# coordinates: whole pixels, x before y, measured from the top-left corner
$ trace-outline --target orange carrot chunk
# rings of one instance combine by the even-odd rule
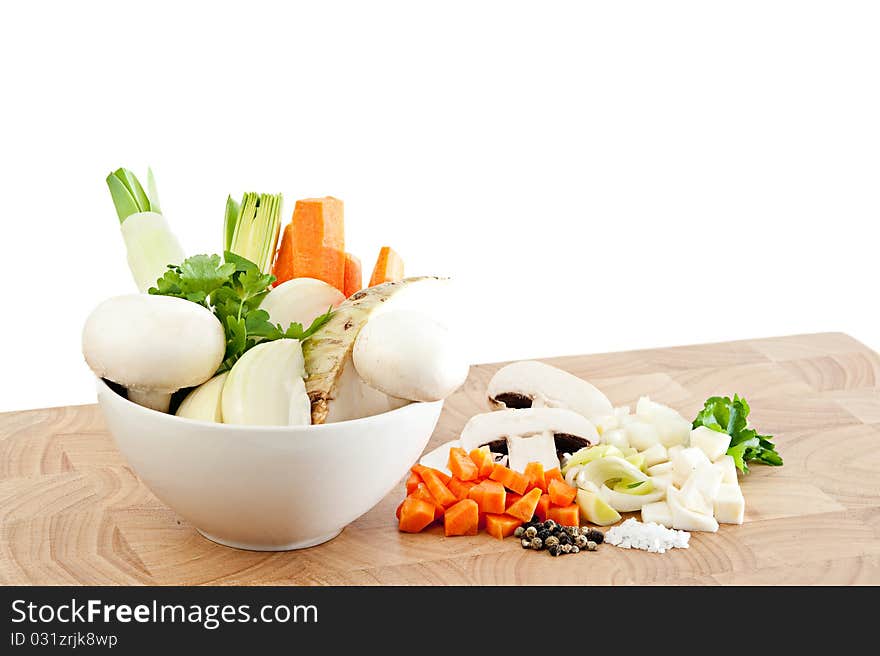
[[[346,298],[363,288],[362,275],[362,267],[359,258],[347,252],[344,255],[344,287],[343,292]]]
[[[512,492],[507,491],[506,495],[505,504],[505,510],[508,509],[522,498],[522,495]]]
[[[435,505],[439,504],[424,482],[420,482],[412,492],[408,496],[416,497],[429,502]]]
[[[401,511],[399,525],[399,530],[403,532],[418,533],[434,521],[434,505],[424,500],[409,495],[404,501],[401,507]]]
[[[525,493],[529,483],[528,479],[524,475],[514,471],[502,465],[496,463],[493,468],[492,474],[490,475],[490,479],[500,482],[507,488],[521,495]]]
[[[529,480],[525,475],[515,471],[513,471],[513,475],[508,485],[508,488],[520,494],[526,493],[529,489]]]
[[[452,447],[449,451],[448,461],[447,465],[453,476],[458,478],[462,481],[470,481],[478,478],[479,471],[477,467],[470,458],[465,450],[457,447]]]
[[[344,292],[345,270],[345,258],[343,204],[341,200],[329,196],[322,198],[313,198],[296,201],[292,222],[292,236],[293,248],[292,267],[295,277],[308,277],[322,280]]]
[[[487,513],[503,513],[506,508],[506,498],[507,494],[503,485],[495,481],[487,480],[480,483],[470,490],[468,497],[477,502],[480,512]]]
[[[504,514],[486,514],[486,530],[488,534],[498,539],[502,539],[511,535],[515,532],[516,528],[522,524],[518,519]]]
[[[547,486],[545,482],[543,464],[536,462],[530,462],[525,468],[523,473],[529,480],[530,486],[540,488],[543,492],[547,492]]]
[[[420,476],[414,472],[411,472],[406,482],[406,489],[407,495],[411,493],[418,485],[422,480]]]
[[[463,499],[447,509],[444,518],[444,531],[446,536],[476,535],[478,531],[479,521],[479,511],[477,503],[471,499]]]
[[[573,503],[577,493],[577,489],[562,481],[556,479],[552,479],[549,484],[548,491],[551,501],[556,506],[567,506]]]
[[[536,508],[535,513],[541,521],[545,521],[548,519],[550,506],[550,496],[547,494],[542,494],[539,500],[538,504]]]
[[[486,528],[486,519],[488,515],[487,513],[480,512],[478,518],[478,530],[482,530]]]
[[[411,471],[423,477],[425,472],[431,472],[443,482],[443,484],[448,486],[452,477],[439,470],[427,467],[418,463],[417,463],[411,467]]]
[[[284,229],[272,272],[276,279],[274,287],[293,278],[294,277],[293,258],[293,223],[291,222]]]
[[[488,478],[491,474],[495,463],[488,446],[483,446],[470,452],[469,456],[478,468],[480,478]]]
[[[579,508],[577,504],[572,504],[564,507],[551,507],[549,511],[549,518],[564,526],[579,526]]]
[[[473,481],[463,481],[456,477],[453,477],[448,486],[447,486],[454,495],[460,500],[467,497],[470,490],[478,484]]]
[[[529,521],[535,513],[535,510],[542,494],[540,489],[535,488],[522,497],[519,501],[507,508],[506,513],[524,522]]]
[[[549,485],[552,479],[556,479],[560,481],[564,482],[564,479],[561,473],[559,468],[554,468],[545,471],[545,482],[549,490]]]
[[[404,277],[404,267],[403,260],[394,250],[387,246],[383,246],[381,249],[369,283],[370,287],[389,282],[400,280]]]
[[[435,520],[440,519],[444,513],[444,508],[434,497],[430,492],[426,485],[423,482],[418,484],[418,485],[409,496],[419,498],[432,504],[435,508],[434,517]]]
[[[425,484],[437,503],[445,508],[447,508],[458,501],[455,495],[442,480],[437,474],[436,470],[429,469],[421,475]]]

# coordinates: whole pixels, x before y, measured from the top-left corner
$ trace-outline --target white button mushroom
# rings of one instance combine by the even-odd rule
[[[86,361],[96,375],[125,387],[130,401],[163,412],[168,410],[172,393],[182,388],[199,385],[213,376],[223,359],[225,351],[225,334],[220,322],[209,310],[195,303],[175,297],[133,294],[111,298],[101,303],[92,311],[85,324],[82,337],[82,348]]]
[[[461,445],[467,452],[488,444],[494,453],[508,453],[510,468],[521,472],[530,461],[540,462],[547,468],[559,467],[558,452],[574,452],[583,447],[598,443],[599,439],[598,433],[591,422],[576,412],[560,408],[527,408],[485,413],[472,417],[463,428],[460,438]]]
[[[502,367],[491,379],[487,390],[490,406],[497,409],[502,408],[554,407],[569,409],[579,413],[594,423],[614,413],[613,407],[607,397],[590,383],[567,372],[547,364],[536,361],[520,361]]]
[[[444,399],[464,383],[469,369],[448,330],[425,314],[406,310],[394,310],[372,317],[360,331],[354,343],[353,362],[360,377],[370,386],[391,396],[413,401],[428,402]]]
[[[323,281],[311,278],[294,278],[272,288],[260,304],[260,308],[268,312],[272,323],[280,324],[284,330],[292,323],[299,323],[307,329],[316,318],[326,313],[328,309],[337,307],[345,300],[345,296],[336,288]]]

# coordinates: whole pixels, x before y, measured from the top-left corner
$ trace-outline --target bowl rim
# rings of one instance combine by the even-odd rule
[[[384,418],[398,414],[403,415],[414,412],[416,407],[431,406],[435,407],[444,405],[444,400],[425,402],[413,401],[401,407],[375,415],[361,418],[322,424],[276,426],[264,425],[227,424],[182,417],[168,413],[161,412],[135,403],[119,394],[114,390],[100,377],[96,376],[96,384],[100,401],[102,393],[110,395],[123,405],[131,408],[136,412],[149,417],[154,417],[162,421],[181,422],[195,426],[208,427],[220,431],[239,431],[267,433],[289,433],[293,432],[316,433],[326,430],[332,430],[336,427],[361,426],[380,421]]]

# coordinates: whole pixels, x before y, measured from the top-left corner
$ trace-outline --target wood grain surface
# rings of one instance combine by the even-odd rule
[[[547,361],[595,383],[617,404],[632,404],[644,393],[692,418],[708,395],[740,393],[751,401],[753,425],[775,437],[786,464],[780,468],[756,466],[742,482],[747,507],[744,526],[723,525],[717,534],[693,533],[690,548],[656,555],[603,545],[597,552],[557,558],[521,549],[514,538],[500,542],[488,536],[445,538],[438,528],[416,536],[397,533],[394,510],[403,494],[403,484],[330,543],[298,552],[260,553],[235,550],[210,543],[160,502],[142,485],[117,450],[95,405],[0,414],[0,584],[11,584],[581,584],[880,584],[880,356],[845,334],[829,333],[630,352],[557,358]],[[467,418],[484,409],[486,384],[499,365],[475,365],[464,388],[449,399],[429,448],[455,437]]]

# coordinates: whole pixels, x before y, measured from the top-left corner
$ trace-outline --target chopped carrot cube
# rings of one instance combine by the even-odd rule
[[[446,536],[476,535],[478,531],[479,521],[479,510],[476,502],[471,499],[463,499],[447,509],[444,518],[444,531]]]
[[[517,527],[522,524],[519,519],[503,514],[486,514],[486,530],[488,534],[498,539],[502,539],[513,534]]]
[[[405,499],[401,507],[401,512],[399,524],[399,530],[403,532],[418,533],[434,521],[434,505],[424,500],[410,496]]]
[[[575,503],[568,506],[562,507],[551,507],[549,511],[549,518],[564,526],[579,526],[579,506]]]
[[[464,449],[456,447],[452,447],[449,451],[448,461],[447,465],[453,476],[462,481],[471,481],[477,479],[479,474],[479,469]]]
[[[536,508],[542,493],[538,487],[529,492],[516,502],[506,509],[506,513],[524,522],[529,521],[535,513]]]
[[[556,506],[567,506],[573,503],[577,493],[577,489],[558,479],[552,479],[548,486],[548,492],[552,503]]]

